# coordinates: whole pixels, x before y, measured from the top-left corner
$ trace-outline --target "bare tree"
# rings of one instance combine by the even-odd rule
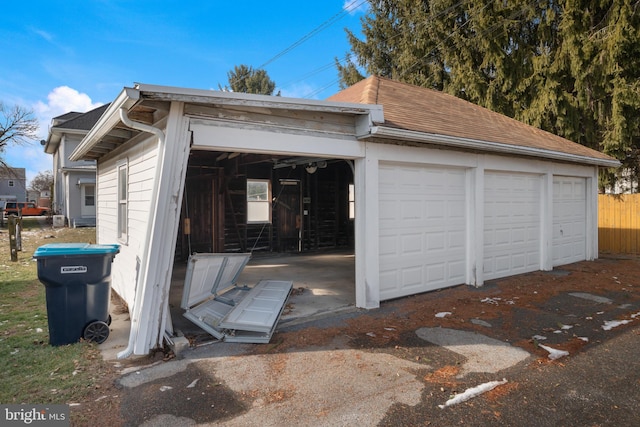
[[[43,172],[39,172],[31,181],[29,186],[30,190],[41,192],[46,191],[50,191],[54,180],[52,171],[45,171]]]
[[[29,143],[37,138],[38,122],[34,116],[32,111],[17,105],[11,108],[6,106],[0,101],[0,169],[7,170],[9,167],[4,160],[3,154],[9,145],[14,144],[21,145]]]

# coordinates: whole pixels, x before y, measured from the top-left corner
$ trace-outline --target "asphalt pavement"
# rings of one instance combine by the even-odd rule
[[[147,367],[135,367],[124,373],[118,381],[123,393],[121,411],[127,425],[134,426],[280,426],[285,425],[308,426],[444,426],[455,425],[478,426],[640,426],[640,327],[635,324],[636,304],[625,304],[630,321],[607,332],[606,339],[599,339],[577,353],[551,360],[490,336],[494,331],[486,327],[486,334],[449,328],[420,328],[403,332],[396,346],[358,346],[352,336],[337,333],[329,343],[256,353],[256,346],[249,344],[213,343],[185,351],[181,358]],[[302,335],[324,329],[339,328],[363,314],[355,312],[298,325],[288,332]],[[604,302],[594,300],[579,307],[594,311]],[[391,304],[378,313],[395,309]],[[491,390],[482,390],[485,385],[496,387]]]

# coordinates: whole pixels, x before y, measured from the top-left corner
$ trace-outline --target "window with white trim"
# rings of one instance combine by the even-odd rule
[[[117,235],[119,240],[126,240],[127,236],[128,216],[128,201],[127,197],[128,191],[128,178],[127,163],[118,166],[118,194],[118,224]]]
[[[355,219],[355,188],[354,184],[349,184],[348,189],[348,199],[349,219],[352,219],[351,220]]]
[[[84,197],[84,202],[85,206],[95,206],[95,185],[87,185],[85,186]]]
[[[247,179],[247,224],[264,223],[271,223],[271,184],[269,180]]]

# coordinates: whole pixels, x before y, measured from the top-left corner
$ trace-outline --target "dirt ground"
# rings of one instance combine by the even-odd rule
[[[293,349],[330,344],[337,336],[346,337],[349,346],[367,351],[390,353],[403,359],[418,360],[425,354],[420,348],[430,344],[416,338],[415,331],[423,327],[439,327],[475,331],[520,347],[539,357],[530,369],[538,369],[542,366],[566,363],[572,357],[608,340],[635,323],[630,315],[640,311],[640,257],[603,255],[599,260],[568,265],[549,272],[536,272],[489,282],[479,289],[464,285],[382,303],[380,309],[364,311],[339,319],[312,326],[301,326],[276,332],[269,344],[257,345],[253,348],[254,354],[281,353]],[[113,384],[119,373],[114,369],[104,373],[104,382],[90,392],[85,402],[72,408],[73,425],[126,425],[120,410],[133,411],[137,408],[123,408],[121,400],[124,392]],[[457,385],[459,366],[453,362],[425,374],[422,380],[445,390]],[[544,344],[559,350],[567,350],[571,357],[552,361],[548,357],[549,353],[540,346],[543,335]],[[495,389],[487,394],[488,398],[497,399],[518,387],[516,382]],[[163,360],[171,364],[172,355],[159,352],[136,362],[143,364]],[[600,302],[594,305],[594,301],[582,298],[583,293],[611,299],[617,303]],[[630,322],[609,330],[602,329],[605,321],[621,320]],[[219,395],[216,400],[219,404],[225,400]]]

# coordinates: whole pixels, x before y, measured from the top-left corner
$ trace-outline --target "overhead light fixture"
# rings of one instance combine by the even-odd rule
[[[309,163],[305,168],[306,172],[310,174],[312,174],[316,172],[318,166],[314,163]]]

